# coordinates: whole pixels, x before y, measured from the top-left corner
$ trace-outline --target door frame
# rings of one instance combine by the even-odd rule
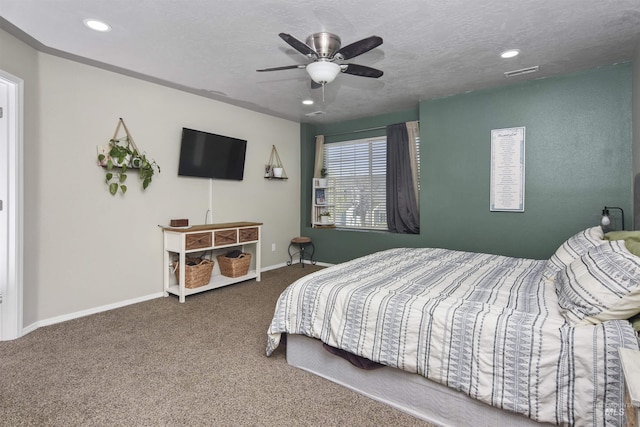
[[[0,340],[9,340],[18,338],[22,336],[23,324],[23,197],[24,193],[23,180],[23,129],[24,81],[0,69],[0,84],[7,87],[7,107],[2,119],[7,121],[7,133],[8,151],[7,162],[8,169],[7,198],[4,202],[3,209],[7,215],[7,275],[6,280],[7,286],[2,297],[0,313]]]

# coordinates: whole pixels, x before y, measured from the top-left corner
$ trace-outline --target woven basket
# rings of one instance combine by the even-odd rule
[[[199,287],[208,284],[210,280],[212,271],[214,265],[214,261],[206,259],[192,258],[187,258],[185,272],[185,287],[190,289]],[[175,273],[178,281],[180,276],[180,265],[178,261]],[[193,263],[195,265],[188,265]]]
[[[227,277],[231,277],[233,278],[242,276],[247,274],[251,261],[252,254],[248,253],[242,253],[239,257],[235,258],[229,258],[223,255],[217,256],[218,263],[220,268],[221,274]]]

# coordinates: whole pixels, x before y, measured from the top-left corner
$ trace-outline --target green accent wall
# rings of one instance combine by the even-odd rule
[[[420,102],[418,109],[346,122],[320,125],[302,124],[301,129],[301,224],[301,234],[312,238],[316,246],[316,259],[330,263],[341,262],[376,251],[398,246],[417,247],[438,247],[541,259],[547,259],[564,240],[579,230],[598,224],[603,206],[620,206],[627,212],[627,228],[631,228],[632,182],[632,137],[631,132],[632,68],[628,62],[573,74]],[[386,232],[315,229],[310,227],[311,182],[316,134],[334,134],[418,119],[421,125],[421,235],[399,235]],[[494,129],[526,126],[525,212],[489,212],[490,180],[490,131]],[[346,139],[370,136],[359,133],[348,135]]]

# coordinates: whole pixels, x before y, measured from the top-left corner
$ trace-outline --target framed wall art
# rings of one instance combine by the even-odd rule
[[[508,128],[491,130],[491,158],[490,211],[524,212],[525,174],[525,127]]]

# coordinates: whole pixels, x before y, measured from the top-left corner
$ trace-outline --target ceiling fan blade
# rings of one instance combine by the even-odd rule
[[[258,72],[262,72],[275,71],[293,69],[301,69],[306,68],[306,65],[300,64],[301,65],[297,65],[285,66],[277,67],[261,69],[255,70]]]
[[[380,78],[384,73],[380,70],[365,66],[356,64],[347,64],[345,65],[341,65],[343,73],[350,74],[357,76],[367,77],[372,78]]]
[[[343,47],[335,53],[334,58],[338,59],[347,60],[362,54],[371,50],[377,47],[383,43],[383,39],[378,36],[371,36]]]
[[[279,36],[281,38],[288,44],[302,54],[311,58],[318,58],[317,52],[307,45],[289,34],[284,33],[280,33]]]

